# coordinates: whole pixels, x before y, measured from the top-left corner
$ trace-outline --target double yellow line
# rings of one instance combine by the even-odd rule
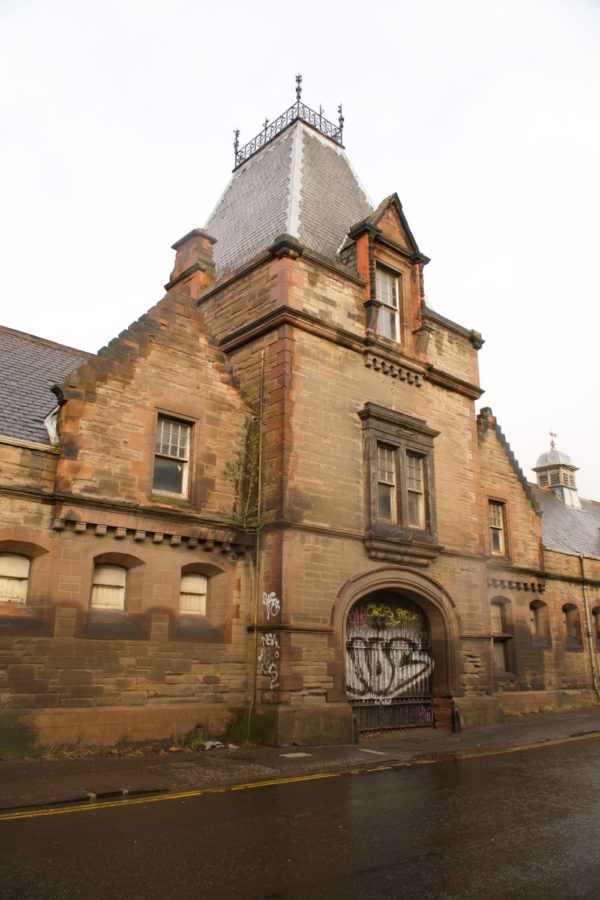
[[[214,787],[182,792],[167,792],[149,796],[130,798],[108,801],[77,803],[70,805],[20,810],[16,810],[0,814],[0,821],[12,821],[78,813],[104,809],[129,807],[139,805],[196,798],[206,795],[228,793],[267,787],[338,778],[344,776],[385,771],[401,768],[429,765],[442,761],[460,761],[507,754],[600,738],[600,731],[590,733],[518,745],[513,747],[497,748],[454,753],[440,759],[433,758],[404,761],[392,761],[371,767],[356,767],[336,772],[326,772],[286,777],[221,787]]]

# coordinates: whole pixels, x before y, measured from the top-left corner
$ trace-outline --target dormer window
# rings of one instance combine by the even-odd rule
[[[381,305],[378,310],[377,323],[377,331],[380,336],[399,342],[401,340],[400,317],[401,276],[396,272],[378,265],[376,269],[376,297]]]

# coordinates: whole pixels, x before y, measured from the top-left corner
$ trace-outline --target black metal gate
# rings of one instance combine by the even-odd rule
[[[409,601],[401,598],[387,598],[384,602],[362,600],[353,606],[348,617],[346,651],[346,693],[353,710],[359,732],[381,731],[434,725],[431,686],[431,677],[433,666],[428,622],[422,611]]]

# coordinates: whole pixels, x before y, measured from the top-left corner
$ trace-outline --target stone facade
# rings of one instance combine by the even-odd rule
[[[359,224],[352,222],[336,263],[285,233],[243,266],[215,281],[211,236],[198,228],[176,244],[176,262],[164,299],[100,353],[81,364],[57,385],[59,440],[47,446],[9,434],[0,439],[0,565],[29,559],[25,602],[0,601],[0,702],[6,721],[15,719],[36,744],[104,744],[183,735],[198,726],[213,736],[251,737],[281,744],[350,740],[353,732],[353,707],[349,701],[348,623],[362,604],[381,615],[427,622],[433,720],[439,727],[469,727],[509,713],[594,703],[598,681],[600,554],[581,556],[545,548],[536,491],[527,484],[490,410],[476,414],[480,336],[426,308],[423,289],[424,257],[417,247],[395,195]],[[183,423],[189,438],[185,490],[166,492],[154,487],[157,422]],[[124,573],[126,597],[119,609],[94,602],[95,572],[107,567]],[[377,291],[381,272],[392,273],[398,294],[398,334],[386,337],[381,325],[386,300]],[[205,607],[190,614],[182,604],[182,579],[191,574],[206,579]],[[418,665],[421,651],[411,649],[399,668]],[[381,476],[381,454],[399,467]],[[394,510],[382,515],[382,496],[393,497]],[[503,517],[498,528],[489,523],[492,507]]]

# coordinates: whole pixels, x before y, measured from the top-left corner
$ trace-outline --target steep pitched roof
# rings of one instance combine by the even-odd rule
[[[600,558],[600,502],[581,499],[581,510],[568,507],[550,490],[530,485],[542,513],[542,529],[543,543],[548,549]]]
[[[350,165],[343,148],[302,121],[297,120],[235,170],[230,182],[204,228],[217,240],[214,250],[217,278],[235,271],[270,246],[284,233],[296,238],[304,247],[333,262],[337,262],[337,252],[346,234],[353,224],[369,215],[373,207]]]
[[[2,377],[0,381],[0,435],[48,444],[49,438],[43,420],[56,405],[56,399],[50,390],[53,385],[75,370],[90,358],[90,354],[21,332],[0,326],[0,358],[2,362]]]

